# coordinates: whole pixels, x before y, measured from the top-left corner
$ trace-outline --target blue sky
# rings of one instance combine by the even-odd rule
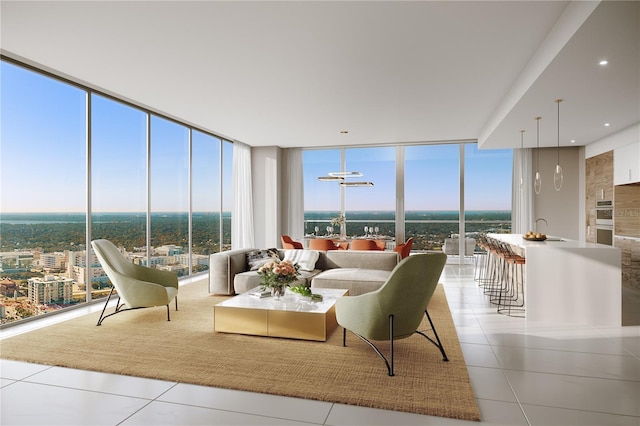
[[[0,144],[0,212],[84,212],[86,205],[86,93],[79,89],[2,61],[0,71],[1,98]],[[92,208],[94,212],[146,211],[146,116],[143,112],[95,94],[92,99]],[[405,149],[405,210],[457,210],[459,189],[458,144],[447,145],[409,146]],[[188,133],[185,127],[156,116],[151,116],[151,211],[188,211]],[[511,150],[478,151],[474,143],[465,148],[465,201],[467,210],[509,210],[511,206]],[[346,150],[346,169],[363,172],[362,180],[373,181],[374,187],[346,189],[347,210],[395,210],[395,147],[377,147],[373,148],[352,148]],[[219,140],[196,130],[193,135],[193,211],[216,211],[220,208],[219,179]],[[305,209],[310,210],[340,210],[340,187],[337,183],[317,181],[317,177],[341,169],[340,149],[304,151]],[[225,164],[231,165],[231,144],[223,144]],[[231,188],[231,166],[223,170],[225,186]],[[230,210],[232,193],[229,189],[225,194],[223,210]]]
[[[0,72],[1,95],[0,148],[0,210],[6,212],[83,212],[86,208],[86,112],[87,96],[83,90],[28,71],[2,61]],[[91,98],[92,106],[92,209],[96,212],[146,211],[146,113],[131,107],[94,94]],[[151,119],[151,211],[188,211],[188,132],[186,127],[153,115]],[[220,140],[195,130],[192,135],[193,157],[193,211],[218,211],[220,206],[219,180]],[[231,144],[225,143],[223,155],[226,164],[231,165]],[[231,166],[224,170],[223,180],[231,188]],[[226,191],[223,203],[227,211],[231,205],[231,191]]]
[[[405,146],[405,210],[457,210],[459,206],[459,144],[438,145]],[[511,149],[478,151],[476,144],[466,144],[465,149],[465,206],[467,210],[511,210],[511,185],[512,153]],[[356,179],[374,182],[374,187],[355,187],[346,189],[346,210],[395,210],[395,147],[379,148],[351,148],[346,150],[345,167],[347,171],[361,171],[365,176]],[[333,171],[340,171],[340,149],[326,150],[309,150],[304,153],[305,206],[305,210],[340,210],[340,186],[336,182],[320,182],[316,178]]]

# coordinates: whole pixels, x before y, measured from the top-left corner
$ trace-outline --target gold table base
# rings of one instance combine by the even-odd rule
[[[295,295],[287,295],[278,300],[271,298],[259,299],[246,293],[237,296],[214,306],[214,331],[219,332],[320,341],[325,341],[337,327],[335,312],[335,300],[339,297],[346,295],[349,290],[327,289],[314,289],[314,293],[323,294],[323,302],[312,302],[302,301]]]

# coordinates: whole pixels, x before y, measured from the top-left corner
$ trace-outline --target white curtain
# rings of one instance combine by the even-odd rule
[[[533,149],[529,148],[523,149],[513,149],[513,156],[512,200],[512,233],[525,233],[532,228],[533,206],[533,196],[532,163]]]
[[[303,160],[301,148],[291,148],[287,150],[287,175],[284,180],[287,186],[286,207],[287,216],[286,229],[286,233],[291,236],[294,240],[301,241],[304,236],[304,196],[303,173]]]
[[[232,220],[232,230],[231,235],[232,245],[232,249],[247,248],[254,248],[254,242],[252,193],[251,149],[248,145],[238,142],[234,142],[233,157],[233,197]]]

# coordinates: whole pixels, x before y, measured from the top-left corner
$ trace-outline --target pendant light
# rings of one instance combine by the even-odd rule
[[[560,150],[559,152],[560,129],[560,102],[562,102],[562,99],[556,99],[555,102],[557,105],[557,115],[558,119],[557,124],[557,163],[554,172],[554,186],[557,192],[561,189],[563,182],[563,171],[559,163],[559,156]]]
[[[524,185],[524,145],[523,141],[524,135],[525,130],[521,130],[521,151],[520,156],[521,160],[520,175],[520,187],[522,188]]]
[[[537,130],[537,168],[535,176],[534,187],[535,192],[536,194],[540,194],[542,182],[539,170],[539,122],[541,118],[541,117],[537,116],[539,117],[535,117]]]

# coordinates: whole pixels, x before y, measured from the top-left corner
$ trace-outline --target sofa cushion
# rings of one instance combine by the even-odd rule
[[[314,250],[305,250],[293,249],[291,250],[285,250],[283,260],[287,260],[291,261],[294,265],[298,264],[300,271],[314,271],[316,263],[319,257],[319,252]]]
[[[391,274],[390,270],[367,269],[355,268],[340,268],[326,270],[318,274],[311,279],[311,288],[324,288],[349,289],[349,296],[359,295],[377,290],[384,284]]]
[[[355,268],[368,269],[385,270],[390,271],[394,269],[401,259],[399,254],[393,251],[373,251],[342,250],[338,251],[328,251],[324,254],[325,264],[318,268],[324,270],[338,268]]]
[[[253,250],[246,253],[247,261],[250,271],[256,271],[263,265],[275,259],[279,259],[277,249],[268,249],[264,250]]]

